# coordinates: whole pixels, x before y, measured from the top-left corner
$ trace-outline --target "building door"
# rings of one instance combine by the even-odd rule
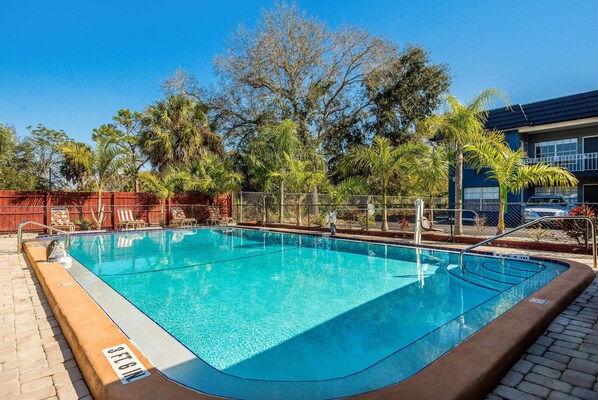
[[[584,196],[584,202],[589,203],[598,203],[598,184],[586,184],[583,186]]]
[[[584,170],[587,171],[598,170],[598,157],[596,157],[598,154],[598,136],[593,136],[589,137],[583,137],[583,153],[585,154],[584,161]]]

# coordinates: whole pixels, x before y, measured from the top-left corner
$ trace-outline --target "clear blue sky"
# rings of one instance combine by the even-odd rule
[[[213,79],[212,58],[223,51],[227,35],[241,22],[250,25],[258,18],[261,9],[272,5],[272,1],[132,1],[60,1],[0,0],[0,123],[13,124],[21,135],[27,134],[26,126],[41,123],[52,129],[62,129],[78,140],[89,141],[92,128],[108,122],[119,108],[141,109],[161,96],[160,83],[179,67],[194,73],[201,82],[210,83]],[[450,91],[465,101],[484,88],[494,86],[508,92],[512,103],[522,103],[598,89],[598,0],[528,0],[394,0],[298,0],[299,5],[334,27],[346,22],[387,37],[402,45],[409,43],[419,44],[430,50],[434,61],[448,63],[455,80]]]

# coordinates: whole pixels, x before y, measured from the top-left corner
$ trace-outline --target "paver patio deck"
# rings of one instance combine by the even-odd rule
[[[47,302],[37,278],[22,256],[16,253],[16,237],[0,237],[0,399],[29,399],[33,400],[50,399],[92,399],[67,343]]]
[[[70,350],[50,309],[35,275],[22,256],[16,254],[15,236],[0,238],[0,399],[91,399],[90,395]],[[598,399],[598,277],[583,294],[559,316],[513,368],[507,374],[493,392],[487,395],[488,400],[505,399]],[[569,256],[576,261],[590,264],[591,258],[587,256]],[[560,253],[553,253],[553,257],[570,258]]]

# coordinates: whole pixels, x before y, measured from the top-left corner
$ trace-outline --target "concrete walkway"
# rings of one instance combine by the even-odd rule
[[[15,254],[15,237],[0,237],[0,399],[91,399],[90,395],[70,350],[51,311],[35,276],[22,256]],[[598,399],[598,277],[592,284],[571,306],[561,314],[504,378],[487,399],[551,399]],[[560,253],[542,255],[571,259],[590,264],[591,256],[567,256]]]
[[[37,278],[22,256],[16,254],[16,237],[0,237],[0,399],[29,399],[33,400],[50,399],[92,399],[71,352],[47,302]]]

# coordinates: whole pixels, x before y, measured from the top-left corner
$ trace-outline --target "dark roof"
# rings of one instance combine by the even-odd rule
[[[513,105],[508,109],[502,108],[490,110],[486,126],[487,129],[507,130],[520,127],[528,127],[598,116],[598,90],[588,92],[531,103]]]

